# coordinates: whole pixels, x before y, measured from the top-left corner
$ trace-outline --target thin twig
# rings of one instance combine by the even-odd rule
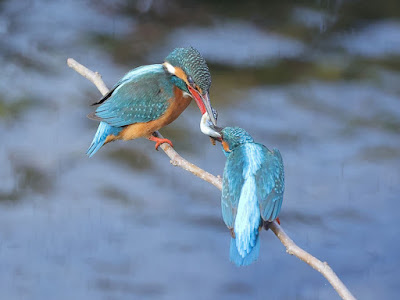
[[[269,227],[274,233],[286,248],[286,252],[291,255],[295,256],[306,263],[319,272],[326,278],[342,299],[355,299],[355,298],[336,274],[328,264],[327,262],[323,262],[318,259],[298,246],[286,233],[278,223],[275,220]]]
[[[95,85],[103,96],[108,93],[109,90],[103,81],[101,76],[98,72],[94,72],[87,68],[82,65],[75,60],[71,58],[67,58],[67,65],[71,68],[73,69],[81,75],[86,78],[90,81],[95,84]]]
[[[269,227],[272,231],[286,248],[286,252],[295,256],[306,263],[319,272],[326,278],[342,299],[349,300],[354,300],[355,298],[326,262],[321,261],[304,250],[295,244],[278,223],[275,221],[271,223]],[[179,167],[212,184],[220,190],[222,189],[222,179],[207,172],[181,157],[169,144],[165,143],[160,146],[170,159],[171,164]],[[107,94],[109,90],[104,83],[99,73],[90,70],[73,59],[68,57],[67,64],[70,67],[93,83],[103,95]],[[158,132],[157,132],[156,133],[159,137],[163,136]]]
[[[164,143],[160,146],[164,152],[168,155],[170,159],[170,163],[175,166],[177,166],[191,173],[205,181],[209,182],[216,187],[221,190],[222,188],[222,183],[221,179],[213,175],[193,164],[188,161],[182,157],[167,143]],[[157,137],[163,138],[163,136],[158,132],[155,133],[159,136]]]

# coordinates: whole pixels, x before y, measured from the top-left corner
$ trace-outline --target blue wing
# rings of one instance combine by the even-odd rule
[[[278,149],[268,150],[265,146],[259,145],[262,146],[264,155],[261,167],[256,174],[256,182],[258,189],[258,198],[261,216],[264,221],[268,221],[270,222],[276,219],[280,211],[283,199],[284,187],[284,168],[282,158]]]
[[[228,155],[225,166],[223,176],[223,181],[221,201],[222,213],[223,219],[227,227],[233,229],[235,220],[242,187],[244,183],[244,179],[242,175],[245,161],[245,157],[244,157],[242,152],[235,150]]]
[[[173,97],[173,86],[170,81],[161,64],[138,67],[131,71],[124,76],[103,99],[98,102],[99,106],[94,113],[94,118],[105,122],[114,127],[120,127],[140,122],[147,122],[158,119],[167,109],[169,105],[169,99]]]

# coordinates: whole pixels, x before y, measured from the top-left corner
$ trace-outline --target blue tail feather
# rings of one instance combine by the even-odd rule
[[[258,259],[260,247],[260,239],[258,233],[257,235],[254,246],[251,250],[245,257],[242,257],[237,250],[236,241],[234,238],[231,238],[230,249],[230,261],[234,263],[238,266],[245,266],[249,265]]]
[[[90,157],[91,157],[103,146],[105,142],[107,137],[110,135],[118,135],[122,128],[118,127],[114,127],[110,125],[105,122],[100,122],[99,126],[91,144],[86,154]]]

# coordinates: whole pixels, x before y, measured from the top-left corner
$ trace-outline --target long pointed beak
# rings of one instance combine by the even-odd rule
[[[212,110],[211,106],[208,92],[207,92],[203,95],[202,95],[196,90],[190,86],[188,86],[188,88],[191,94],[195,100],[202,114],[206,113],[207,112],[213,125],[216,126],[217,123]]]
[[[215,119],[213,111],[211,105],[209,97],[209,93],[207,92],[203,95],[201,95],[202,101],[205,107],[211,121],[214,126],[217,126],[217,120]]]

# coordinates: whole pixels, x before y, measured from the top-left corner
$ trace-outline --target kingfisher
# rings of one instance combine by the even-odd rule
[[[230,260],[238,266],[248,265],[258,259],[260,246],[259,233],[262,228],[268,229],[269,223],[277,219],[282,205],[284,190],[284,167],[280,152],[276,149],[270,150],[262,144],[255,143],[252,137],[244,129],[237,127],[228,127],[216,129],[210,122],[208,116],[204,113],[200,127],[204,133],[222,142],[223,151],[227,159],[223,174],[221,203],[223,219],[231,234],[230,251]]]
[[[208,112],[209,118],[214,126],[216,124],[209,98],[209,90],[211,86],[211,76],[205,60],[194,47],[187,48],[175,48],[166,58],[164,63],[142,66],[130,71],[118,81],[108,93],[93,105],[97,106],[96,110],[88,115],[89,118],[100,122],[97,131],[87,152],[88,157],[92,156],[104,145],[115,140],[129,140],[143,137],[155,142],[156,151],[163,142],[174,146],[170,140],[157,137],[154,132],[171,123],[184,111],[194,98],[202,114]]]

